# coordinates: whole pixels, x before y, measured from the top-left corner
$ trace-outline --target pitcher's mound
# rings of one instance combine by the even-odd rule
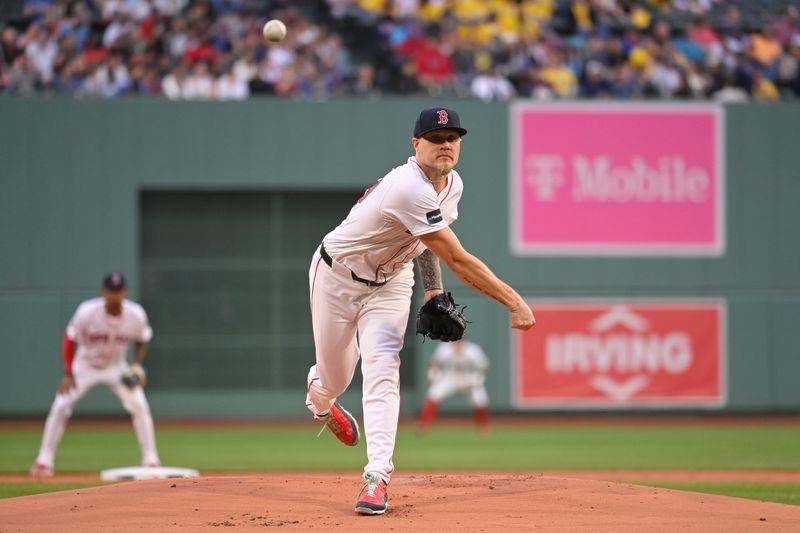
[[[372,531],[376,530],[488,532],[511,531],[675,532],[792,531],[800,524],[800,507],[727,497],[652,488],[593,480],[550,477],[533,474],[457,474],[396,476],[389,487],[389,511],[383,516],[359,516],[352,511],[362,483],[355,474],[277,474],[134,481],[99,487],[0,500],[0,515],[4,531],[116,531],[161,532],[175,527],[190,531],[220,531],[221,526],[261,528],[278,525],[289,531]]]

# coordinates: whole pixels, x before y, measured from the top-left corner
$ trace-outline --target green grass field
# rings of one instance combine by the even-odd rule
[[[7,498],[45,493],[59,491],[72,490],[81,488],[97,486],[103,484],[102,482],[88,483],[48,483],[46,484],[35,482],[27,483],[0,484],[0,498]]]
[[[647,485],[666,488],[738,497],[773,502],[800,505],[800,484],[784,483],[678,483],[656,482]]]
[[[556,426],[497,426],[488,437],[477,434],[471,425],[442,425],[423,435],[410,427],[400,427],[394,463],[399,472],[493,471],[528,472],[551,470],[693,470],[752,471],[757,470],[800,471],[800,427],[762,424],[747,426],[720,425],[705,427],[681,424],[637,427],[629,423],[601,425],[597,424]],[[158,444],[163,465],[194,468],[204,472],[325,471],[359,471],[365,461],[364,442],[353,448],[342,447],[327,430],[318,437],[319,423],[309,422],[308,426],[222,427],[157,427]],[[138,449],[130,426],[117,426],[106,428],[68,427],[57,456],[56,473],[96,473],[103,469],[139,464]],[[675,484],[656,481],[647,484],[790,503],[800,504],[800,484],[709,483]],[[0,434],[0,473],[26,473],[33,460],[41,437],[40,429],[1,429]],[[12,485],[5,483],[0,496],[7,497],[28,494],[35,488],[65,490],[59,485]]]

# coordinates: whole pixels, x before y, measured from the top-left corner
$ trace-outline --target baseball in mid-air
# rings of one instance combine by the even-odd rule
[[[263,34],[266,39],[272,42],[279,42],[283,40],[287,33],[287,29],[285,25],[281,20],[273,19],[266,22],[263,28]]]

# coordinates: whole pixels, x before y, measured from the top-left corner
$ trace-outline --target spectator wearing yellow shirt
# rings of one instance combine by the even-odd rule
[[[595,15],[593,8],[588,0],[574,0],[571,9],[576,25],[582,32],[587,33],[592,30],[594,24],[593,20]]]
[[[521,27],[522,37],[528,39],[538,39],[542,32],[542,27],[547,25],[552,16],[554,8],[554,0],[523,0],[520,6],[521,18]]]
[[[767,76],[761,71],[756,71],[754,74],[752,89],[753,99],[759,102],[776,102],[780,100],[780,93],[775,84],[767,78]]]
[[[432,22],[440,20],[447,14],[450,7],[448,0],[428,0],[422,4],[419,10],[419,16],[423,21]]]
[[[568,98],[576,95],[578,88],[578,81],[574,72],[565,65],[565,53],[562,49],[552,50],[549,59],[549,64],[541,70],[540,74],[542,79],[550,86],[559,98]]]
[[[505,43],[514,43],[518,41],[521,35],[522,23],[519,6],[515,3],[513,3],[508,0],[495,0],[493,7],[493,11],[496,17],[496,27],[498,35]]]
[[[380,17],[386,14],[387,8],[387,0],[358,0],[357,4],[360,8],[376,17]]]
[[[459,23],[479,22],[485,19],[489,16],[490,12],[489,6],[487,0],[461,0],[455,2],[453,6],[453,14]]]
[[[462,0],[455,2],[453,8],[453,14],[458,23],[457,31],[457,35],[460,40],[466,41],[482,45],[489,45],[498,33],[498,29],[496,25],[496,15],[490,8],[488,0]]]

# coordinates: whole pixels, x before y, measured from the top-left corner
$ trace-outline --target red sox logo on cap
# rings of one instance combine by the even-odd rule
[[[458,113],[454,110],[442,107],[433,107],[422,110],[415,124],[413,132],[413,137],[418,138],[431,131],[442,129],[452,129],[458,132],[462,136],[466,134],[467,130],[461,127]]]
[[[125,289],[126,285],[125,277],[121,273],[117,272],[112,272],[107,274],[103,280],[102,288],[112,291],[117,291]]]

